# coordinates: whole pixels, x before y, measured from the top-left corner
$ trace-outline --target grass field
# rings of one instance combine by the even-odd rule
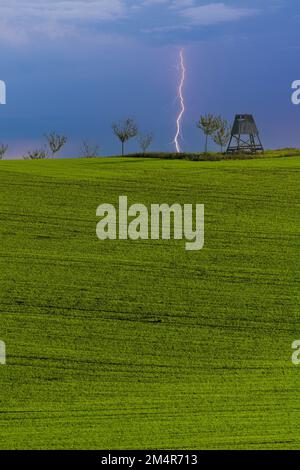
[[[299,226],[300,157],[218,162],[167,161],[155,159],[94,159],[0,162],[1,216],[0,274],[1,282],[0,300],[1,322],[0,337],[7,345],[7,366],[0,366],[0,449],[11,449],[300,449],[300,370],[291,363],[291,343],[300,337],[299,318]],[[203,251],[186,253],[183,241],[98,241],[95,234],[97,205],[104,203],[117,204],[119,195],[127,195],[130,203],[204,203],[206,212],[206,243]]]

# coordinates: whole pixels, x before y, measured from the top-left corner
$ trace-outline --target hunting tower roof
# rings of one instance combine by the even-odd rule
[[[235,135],[258,135],[258,129],[255,122],[253,115],[247,114],[239,114],[235,116],[235,120],[233,125],[232,134]]]

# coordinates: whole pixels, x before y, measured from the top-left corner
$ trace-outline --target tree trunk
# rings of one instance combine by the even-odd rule
[[[208,134],[206,134],[205,149],[205,153],[207,153],[208,149]]]
[[[124,143],[122,140],[122,158],[124,155]]]

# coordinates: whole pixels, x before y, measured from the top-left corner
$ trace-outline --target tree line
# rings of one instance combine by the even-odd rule
[[[210,137],[219,147],[222,153],[224,148],[228,143],[231,135],[231,130],[229,122],[220,116],[215,116],[211,114],[207,114],[200,117],[197,126],[203,132],[205,139],[205,145],[204,152],[208,153],[208,142]],[[141,133],[136,122],[132,118],[128,118],[123,121],[112,125],[112,131],[121,143],[121,155],[124,156],[125,152],[125,145],[130,139],[137,138],[141,153],[145,154],[152,144],[154,139],[154,134],[151,132],[145,133]],[[45,134],[46,144],[39,148],[30,151],[22,158],[28,160],[54,158],[58,153],[68,143],[68,138],[64,135],[60,135],[55,132],[48,133],[50,134]],[[81,143],[80,157],[91,158],[99,156],[100,152],[99,146],[90,144],[86,139]],[[8,146],[0,143],[0,160],[3,159],[8,149]]]

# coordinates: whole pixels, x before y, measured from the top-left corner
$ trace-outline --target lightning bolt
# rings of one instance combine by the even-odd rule
[[[177,118],[176,123],[176,134],[174,139],[174,143],[176,148],[177,153],[181,153],[181,148],[179,140],[180,140],[181,132],[181,124],[183,116],[185,112],[185,105],[183,93],[184,84],[185,84],[186,71],[184,57],[184,51],[182,48],[179,53],[180,73],[181,78],[178,90],[178,96],[180,103],[180,111]]]

